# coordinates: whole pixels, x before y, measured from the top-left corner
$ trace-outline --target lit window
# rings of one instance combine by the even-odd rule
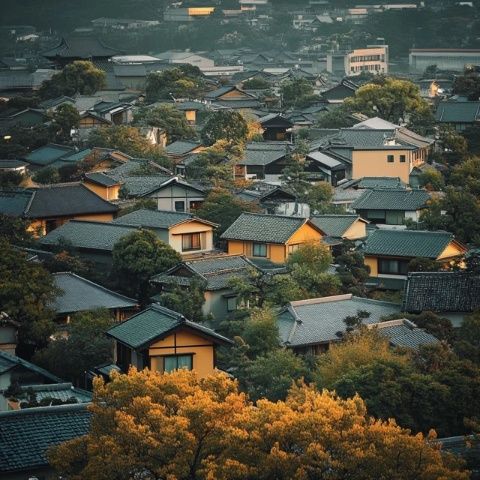
[[[192,370],[193,366],[193,357],[190,353],[190,355],[177,355],[167,356],[163,357],[164,363],[164,372],[171,372],[175,370],[182,369]]]

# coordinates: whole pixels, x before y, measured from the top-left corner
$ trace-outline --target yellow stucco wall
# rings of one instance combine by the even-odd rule
[[[204,16],[209,15],[214,12],[215,7],[192,7],[188,8],[188,14],[191,16]]]
[[[344,233],[343,238],[350,240],[354,240],[366,237],[366,223],[360,220],[356,220]]]
[[[459,244],[455,242],[451,242],[445,249],[438,257],[437,260],[439,260],[446,259],[463,255],[466,253],[466,249],[464,248]]]
[[[163,371],[163,360],[162,356],[169,355],[174,355],[193,354],[193,369],[201,376],[206,376],[212,374],[215,368],[214,361],[214,343],[189,331],[178,331],[170,336],[151,345],[149,349],[149,353],[152,370]]]
[[[90,182],[87,180],[82,184],[86,187],[102,198],[109,201],[113,200],[117,200],[118,198],[120,188],[119,184],[111,187],[106,187]]]
[[[186,120],[190,123],[195,124],[196,122],[196,111],[194,110],[186,110],[185,113]]]
[[[228,254],[233,255],[243,254],[247,254],[245,242],[233,240],[229,240],[228,243]]]
[[[411,155],[411,151],[407,150],[388,150],[368,151],[358,150],[352,152],[352,178],[357,179],[365,177],[378,177],[382,176],[389,177],[399,177],[404,183],[409,183],[409,175],[412,168],[410,161]],[[394,155],[394,162],[390,163],[386,160],[388,155]],[[407,160],[403,163],[400,163],[400,155],[405,155]]]
[[[369,267],[370,267],[370,276],[373,277],[377,277],[378,275],[378,261],[376,257],[373,257],[365,256],[364,260],[364,264]]]
[[[299,228],[290,238],[287,243],[287,245],[303,244],[310,242],[320,242],[322,238],[321,233],[310,225],[311,224],[306,223]]]
[[[193,220],[172,227],[169,231],[169,243],[172,248],[181,253],[182,253],[182,234],[197,233],[203,234],[204,238],[202,241],[202,251],[209,251],[213,249],[213,227],[209,225]]]

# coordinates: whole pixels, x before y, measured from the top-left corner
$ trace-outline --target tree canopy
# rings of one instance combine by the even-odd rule
[[[248,133],[248,128],[247,123],[241,114],[235,111],[225,110],[219,110],[210,114],[202,130],[201,135],[202,140],[205,145],[210,146],[220,140],[224,140],[232,144],[238,144],[243,143],[246,141]]]

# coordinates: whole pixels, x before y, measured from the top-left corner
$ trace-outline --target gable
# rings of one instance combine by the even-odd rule
[[[189,329],[184,327],[180,327],[165,337],[156,341],[149,345],[150,354],[154,353],[161,354],[161,352],[151,352],[151,350],[165,348],[174,346],[177,348],[182,347],[213,346],[214,342],[210,339]]]
[[[180,224],[172,226],[169,230],[172,235],[184,234],[189,233],[199,232],[212,231],[213,229],[212,225],[203,222],[195,219],[185,221]]]
[[[451,242],[447,245],[447,246],[437,258],[437,260],[445,259],[453,257],[457,257],[465,254],[466,252],[466,248],[462,245],[456,241],[455,240]]]
[[[323,236],[318,229],[311,224],[307,222],[300,227],[288,240],[286,243],[291,245],[294,244],[312,242],[317,242],[321,241]]]

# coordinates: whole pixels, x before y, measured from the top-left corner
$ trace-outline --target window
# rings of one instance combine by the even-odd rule
[[[230,312],[235,311],[237,308],[237,296],[232,296],[227,298],[227,311]]]
[[[401,163],[405,163],[406,161],[406,156],[404,155],[400,155],[400,161]]]
[[[406,260],[400,260],[378,259],[378,271],[380,274],[401,275],[406,275],[408,272],[408,266],[409,262]]]
[[[175,201],[175,211],[180,212],[184,212],[185,210],[185,202],[183,201]]]
[[[267,246],[266,244],[258,243],[253,243],[253,256],[256,257],[266,257],[267,255]]]
[[[175,370],[183,368],[188,370],[192,370],[193,366],[193,355],[190,354],[186,355],[175,355],[167,356],[163,357],[164,365],[163,363],[164,372],[171,372]]]
[[[387,162],[392,163],[394,162],[394,155],[388,155],[387,158]]]
[[[201,234],[199,233],[194,233],[190,234],[183,234],[182,237],[182,251],[188,251],[201,250]]]
[[[301,245],[299,244],[291,244],[293,245],[288,245],[288,252],[289,254],[293,253],[299,249]]]

